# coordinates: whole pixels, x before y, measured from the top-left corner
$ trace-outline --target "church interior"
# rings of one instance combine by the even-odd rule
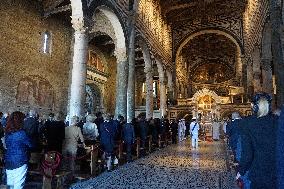
[[[252,116],[251,100],[255,93],[262,92],[270,94],[272,98],[271,106],[273,110],[279,109],[284,102],[284,34],[283,30],[284,12],[283,0],[0,0],[0,111],[10,113],[17,111],[27,113],[33,108],[41,118],[47,118],[50,113],[60,113],[69,117],[76,116],[83,117],[100,112],[104,115],[123,116],[128,124],[135,118],[144,115],[146,119],[166,119],[170,122],[183,119],[189,122],[195,117],[205,125],[217,121],[223,123],[229,120],[233,112],[238,112],[241,117]],[[235,174],[231,168],[229,152],[221,136],[223,142],[201,141],[199,152],[190,152],[189,140],[177,145],[168,145],[166,139],[159,141],[167,146],[160,150],[156,150],[144,158],[120,166],[112,172],[88,175],[88,181],[78,181],[70,188],[235,188]],[[27,188],[39,187],[31,185]]]

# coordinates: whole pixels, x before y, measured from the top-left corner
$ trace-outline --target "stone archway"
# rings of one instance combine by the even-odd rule
[[[123,28],[121,23],[118,17],[114,12],[114,11],[106,6],[100,6],[96,8],[96,9],[93,15],[93,20],[94,24],[92,29],[90,33],[104,33],[111,37],[114,42],[115,46],[114,55],[116,57],[117,65],[116,80],[116,84],[115,115],[121,115],[126,117],[127,99],[127,88],[126,86],[128,78],[127,79],[128,71],[127,51],[126,44],[126,40]]]

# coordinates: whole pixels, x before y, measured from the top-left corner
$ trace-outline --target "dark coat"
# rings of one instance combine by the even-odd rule
[[[172,135],[177,135],[178,131],[178,124],[176,122],[172,122],[170,126],[171,127]]]
[[[277,141],[277,167],[278,185],[278,189],[284,189],[284,107],[283,105],[281,112],[280,119],[279,117],[279,122]]]
[[[62,151],[62,145],[63,141],[65,138],[65,123],[62,121],[49,121],[44,131],[44,134],[47,140],[47,150],[50,151],[57,151],[61,153]]]
[[[29,138],[24,130],[20,130],[20,131],[10,133],[6,133],[5,137],[6,151],[4,158],[5,164],[5,168],[10,170],[18,168],[28,163],[28,152],[32,145],[30,138]]]
[[[24,120],[24,124],[23,128],[25,131],[28,137],[30,137],[30,138],[32,142],[35,147],[38,147],[39,139],[39,124],[38,120],[35,119],[37,118],[32,117],[28,117]]]
[[[116,127],[113,123],[113,121],[105,121],[101,124],[100,128],[100,132],[101,134],[100,139],[101,139],[100,141],[106,153],[112,153],[115,145],[115,137],[116,131],[115,127]]]
[[[277,183],[276,174],[276,147],[277,125],[277,117],[273,115],[269,115],[259,118],[251,118],[245,122],[246,126],[242,127],[241,132],[241,150],[242,148],[240,162],[239,171],[241,175],[245,175],[246,172],[249,171],[249,179],[251,182],[251,189],[259,189],[276,188],[276,181]]]
[[[122,131],[122,136],[125,143],[129,144],[133,144],[135,142],[135,138],[134,127],[131,123],[127,123],[125,124],[124,125]]]
[[[159,129],[159,134],[164,135],[166,131],[166,121],[163,119],[160,120]]]
[[[232,149],[233,150],[235,151],[237,147],[238,137],[239,139],[240,133],[240,128],[242,120],[240,119],[236,119],[236,120],[229,122],[227,126],[227,134],[229,137],[229,145]]]
[[[142,139],[140,140],[144,140],[144,142],[147,138],[148,132],[148,122],[147,124],[146,120],[141,120],[138,122],[139,132],[139,137]]]
[[[95,120],[95,124],[97,125],[99,136],[102,134],[100,133],[101,131],[100,127],[101,125],[104,121],[103,117],[97,117]]]

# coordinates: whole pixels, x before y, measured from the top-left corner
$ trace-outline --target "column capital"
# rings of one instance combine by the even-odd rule
[[[115,57],[116,57],[118,62],[126,61],[127,59],[126,49],[124,48],[116,48],[114,52]]]
[[[71,19],[72,26],[75,31],[75,32],[84,33],[87,31],[87,27],[85,25],[84,18],[82,17],[71,16],[72,20]]]

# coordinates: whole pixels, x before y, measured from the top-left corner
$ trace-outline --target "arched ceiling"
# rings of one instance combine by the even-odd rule
[[[221,18],[219,19],[237,18],[241,18],[244,11],[245,11],[245,6],[248,0],[189,0],[168,0],[166,1],[160,1],[162,7],[163,13],[172,24],[175,25],[184,20],[191,21],[202,20],[205,22],[210,22],[210,19]]]
[[[203,34],[196,37],[189,41],[183,48],[180,55],[183,57],[183,64],[187,66],[189,80],[198,83],[207,83],[205,84],[220,83],[226,81],[234,77],[236,62],[237,64],[237,47],[231,40],[226,37],[222,35],[211,33]]]

